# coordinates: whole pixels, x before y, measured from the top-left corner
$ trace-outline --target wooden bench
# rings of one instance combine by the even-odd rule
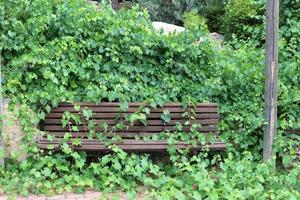
[[[295,134],[300,135],[300,129],[290,129],[286,130],[290,133],[291,133]]]
[[[218,137],[219,132],[217,128],[219,117],[217,104],[213,103],[206,103],[198,104],[193,108],[183,109],[182,104],[178,103],[168,103],[160,108],[150,109],[150,113],[146,114],[146,125],[138,121],[119,130],[115,130],[115,134],[121,136],[122,140],[117,142],[112,143],[127,151],[155,151],[166,150],[169,146],[166,140],[152,141],[136,140],[135,136],[150,136],[162,132],[167,131],[171,133],[175,130],[174,127],[178,123],[182,125],[184,131],[189,131],[192,123],[202,124],[197,130],[204,134],[212,133]],[[88,139],[88,131],[86,126],[82,124],[77,126],[78,130],[73,131],[68,127],[62,127],[62,121],[63,113],[67,111],[74,114],[78,113],[73,104],[67,103],[60,103],[58,107],[52,109],[50,113],[46,114],[45,119],[41,127],[48,134],[55,136],[51,141],[47,139],[47,135],[37,139],[37,143],[40,148],[45,149],[50,145],[55,149],[59,149],[64,135],[69,132],[71,135],[71,139],[76,138],[80,138],[81,144],[74,146],[71,141],[68,142],[72,148],[76,150],[95,151],[106,151],[107,149],[106,145],[97,139]],[[106,123],[109,127],[113,127],[127,116],[137,112],[143,105],[142,103],[129,103],[128,110],[120,112],[120,103],[102,103],[98,104],[90,103],[79,103],[81,109],[87,108],[92,111],[92,118],[97,124]],[[185,142],[178,142],[173,145],[178,148],[189,148],[195,150],[200,150],[203,146],[202,144],[192,145]],[[207,144],[207,147],[214,150],[221,150],[226,149],[226,145],[219,141],[212,144]],[[162,118],[163,113],[167,112],[170,119],[167,124]],[[189,121],[191,125],[184,125],[185,121]]]

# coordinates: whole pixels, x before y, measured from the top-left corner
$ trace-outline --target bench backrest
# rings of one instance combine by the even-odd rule
[[[184,109],[181,103],[168,103],[161,107],[154,109],[150,109],[150,114],[146,114],[147,119],[146,121],[146,125],[138,121],[119,130],[116,130],[116,134],[120,135],[123,138],[131,138],[137,136],[144,136],[157,134],[163,131],[174,131],[174,126],[178,123],[182,125],[184,131],[189,131],[192,123],[202,124],[198,131],[205,134],[208,133],[212,133],[218,136],[218,131],[217,126],[219,118],[217,104],[213,103],[204,103],[198,104],[192,108],[188,108]],[[92,103],[78,103],[81,109],[89,108],[93,113],[92,118],[97,124],[106,123],[108,127],[112,127],[124,120],[124,116],[137,112],[143,105],[142,103],[129,103],[129,108],[124,112],[120,112],[120,103],[102,103],[98,104]],[[74,114],[79,113],[74,109],[74,105],[69,103],[60,103],[58,107],[52,109],[50,113],[46,114],[42,129],[45,131],[58,137],[62,137],[66,132],[70,132],[73,137],[87,137],[88,130],[86,125],[81,124],[77,126],[78,131],[74,131],[70,130],[70,127],[62,127],[62,117],[64,112],[68,111]],[[162,118],[165,110],[165,115],[170,116],[170,120],[167,124]],[[188,120],[191,124],[185,125]]]

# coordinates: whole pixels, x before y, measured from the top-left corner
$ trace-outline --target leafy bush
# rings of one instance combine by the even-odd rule
[[[227,0],[208,0],[210,1],[204,0],[179,0],[171,1],[157,0],[153,1],[145,0],[137,0],[133,1],[127,1],[123,3],[123,7],[128,8],[135,4],[133,3],[137,3],[143,8],[147,8],[151,18],[154,21],[161,21],[175,24],[180,25],[184,24],[185,13],[194,12],[198,12],[201,17],[201,21],[205,19],[207,22],[208,27],[211,32],[219,32],[221,25],[222,21],[222,17],[225,11],[225,5]]]
[[[142,7],[147,8],[148,11],[152,20],[155,21],[161,21],[169,23],[171,23],[179,25],[183,25],[184,13],[187,12],[192,11],[192,10],[201,6],[200,2],[196,0],[176,0],[172,1],[154,0],[137,0],[139,1],[135,1]]]
[[[199,7],[201,15],[207,19],[207,24],[210,31],[211,32],[216,32],[221,33],[221,29],[225,12],[225,8],[228,1],[229,0],[211,0],[203,2],[202,8],[200,7]]]
[[[201,30],[203,32],[208,32],[208,28],[206,23],[206,19],[200,16],[196,10],[191,10],[193,11],[187,12],[184,15],[184,27],[187,29],[197,31]]]
[[[154,31],[147,12],[140,12],[138,7],[117,13],[104,4],[100,12],[94,7],[81,0],[25,0],[19,1],[8,0],[1,2],[0,17],[1,53],[5,83],[4,94],[10,96],[14,102],[22,104],[24,110],[19,113],[26,135],[25,141],[30,149],[29,159],[18,165],[12,162],[7,164],[6,171],[1,171],[0,190],[12,192],[16,191],[25,194],[29,192],[40,193],[60,192],[75,188],[79,191],[91,187],[101,190],[115,190],[119,188],[128,191],[128,195],[135,197],[137,185],[145,185],[155,199],[218,198],[256,199],[260,197],[273,199],[277,196],[283,199],[299,197],[299,164],[294,146],[300,139],[286,136],[285,129],[298,127],[300,118],[299,77],[299,56],[281,55],[285,58],[281,64],[280,74],[279,113],[279,133],[276,143],[276,153],[285,159],[284,170],[274,174],[268,165],[260,163],[264,120],[264,55],[262,49],[242,45],[239,49],[235,50],[228,46],[221,47],[213,43],[205,33],[190,31],[175,35],[163,35]],[[217,102],[220,106],[221,119],[220,130],[223,138],[228,144],[229,157],[213,156],[204,151],[192,157],[180,151],[171,153],[171,162],[166,164],[152,162],[149,155],[128,154],[117,148],[112,148],[112,153],[93,160],[82,152],[74,152],[67,145],[60,154],[40,152],[34,144],[35,126],[48,110],[61,101],[90,101],[94,102],[109,101],[129,102],[133,101],[153,103],[159,105],[168,101],[175,102]],[[27,112],[29,108],[37,112],[37,117]],[[252,155],[242,153],[246,150],[251,151]],[[203,39],[198,42],[199,36]]]
[[[260,38],[263,34],[262,35],[263,29],[263,21],[264,9],[265,1],[241,0],[229,0],[227,4],[225,9],[224,20],[222,26],[222,32],[228,37],[232,37],[233,34],[237,35],[240,39],[248,40],[252,38],[256,38],[260,41],[264,38]]]
[[[286,51],[292,55],[289,56],[293,56],[297,54],[299,58],[300,46],[300,22],[299,24],[300,18],[299,14],[300,10],[300,5],[298,0],[286,0],[280,2],[280,30],[282,37],[285,41],[287,46]]]
[[[253,0],[229,0],[226,6],[225,11],[224,20],[222,26],[222,33],[226,35],[228,40],[234,36],[242,40],[250,40],[258,42],[261,45],[264,41],[264,36],[265,32],[264,29],[266,2],[261,0],[257,1]],[[299,31],[300,33],[299,23],[300,17],[298,13],[300,12],[300,5],[298,0],[286,0],[284,1],[280,1],[280,29],[281,35],[283,39],[287,40],[287,44],[293,49],[299,51]]]

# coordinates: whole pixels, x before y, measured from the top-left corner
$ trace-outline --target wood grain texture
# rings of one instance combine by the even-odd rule
[[[118,130],[115,131],[118,132],[154,132],[158,133],[164,131],[173,131],[175,130],[174,126],[146,126],[140,125],[142,126],[129,126],[129,127]],[[69,131],[69,127],[64,127],[57,125],[45,125],[44,128],[45,131],[54,132],[59,131],[63,131],[67,132]],[[197,130],[200,132],[215,132],[217,131],[217,127],[215,126],[204,126],[200,128]],[[84,126],[77,126],[78,130],[81,131],[88,131],[88,129]],[[184,126],[182,127],[183,131],[190,131],[190,126]],[[96,126],[96,131],[101,131],[101,129],[97,127]]]
[[[121,142],[115,142],[111,143],[127,151],[129,150],[138,151],[166,151],[169,146],[167,142],[165,141],[150,141],[144,142],[146,141],[130,140],[124,140]],[[82,139],[81,141],[81,145],[80,146],[76,146],[72,145],[72,141],[68,142],[68,143],[72,148],[73,149],[78,150],[93,151],[97,150],[98,151],[107,151],[108,149],[105,145],[104,143],[98,141]],[[40,140],[38,144],[40,148],[45,149],[47,149],[51,144],[53,149],[60,149],[60,146],[61,140],[57,139],[58,140],[51,141],[51,142],[47,140]],[[171,145],[180,148],[189,148],[194,150],[198,150],[206,146],[204,145],[191,145],[184,142],[178,142],[174,144]],[[226,144],[225,144],[221,142],[217,142],[213,144],[207,144],[207,147],[214,150],[222,150],[226,149]]]
[[[129,113],[138,112],[140,108],[136,107],[129,107],[129,109],[125,111],[121,111],[119,107],[111,106],[110,107],[106,106],[90,106],[88,107],[82,107],[82,109],[86,108],[90,109],[95,113],[114,113],[118,112],[125,113]],[[164,111],[168,111],[171,113],[180,113],[189,112],[181,107],[163,107],[165,108],[161,108],[151,109],[151,113],[161,113]],[[217,108],[215,107],[196,107],[193,111],[196,113],[215,113],[217,112]],[[73,113],[77,113],[78,111],[73,108],[75,107],[70,107],[72,106],[68,107],[60,107],[54,108],[50,111],[53,113],[62,112],[68,111]]]
[[[60,104],[59,102],[59,107],[73,107],[74,105],[87,106],[87,107],[91,106],[110,107],[119,107],[121,103],[117,102],[102,102],[98,104],[97,103],[85,102],[71,103],[65,102],[61,102]],[[194,106],[198,107],[215,107],[219,106],[215,103],[199,103]],[[183,107],[183,104],[181,103],[165,103],[163,107]],[[130,102],[128,103],[129,107],[138,107],[148,105],[144,103],[132,102]]]
[[[166,123],[164,122],[160,119],[148,119],[147,121],[147,125],[155,125],[159,126],[170,125],[174,125],[177,123],[184,124],[184,123],[189,121],[189,120],[185,120],[179,119],[178,120],[172,119],[170,122]],[[109,125],[114,125],[121,122],[125,123],[127,122],[123,120],[113,119],[97,119],[93,121],[98,124],[105,123]],[[218,119],[201,119],[199,120],[191,120],[190,119],[190,123],[199,123],[203,125],[215,125],[218,123]],[[45,125],[62,125],[62,123],[61,119],[57,118],[59,119],[46,118],[44,122]],[[140,122],[136,122],[133,124],[138,125],[142,125],[142,123]]]
[[[128,113],[93,113],[92,118],[95,119],[109,119],[124,118],[124,116]],[[200,119],[217,119],[220,117],[218,113],[199,113],[195,115],[192,115],[193,118]],[[60,113],[51,113],[53,112],[46,114],[46,119],[61,119],[63,114],[62,112]],[[172,119],[188,119],[188,116],[183,116],[183,114],[181,113],[170,113],[171,120]],[[147,119],[161,119],[161,114],[163,113],[153,113],[149,114],[146,114]]]
[[[269,161],[272,156],[272,151],[273,141],[276,134],[277,128],[277,89],[278,85],[277,81],[278,77],[278,45],[279,23],[279,0],[267,0],[266,25],[266,69],[265,92],[265,114],[266,124],[264,134],[264,143],[263,158],[265,162]]]

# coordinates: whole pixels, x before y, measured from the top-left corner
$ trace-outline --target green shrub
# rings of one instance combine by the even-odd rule
[[[228,41],[229,40],[235,37],[241,40],[250,40],[256,42],[260,46],[264,43],[265,27],[265,17],[266,1],[258,0],[260,1],[250,0],[229,0],[226,6],[225,10],[224,19],[222,22],[222,33],[226,35]],[[298,14],[300,11],[300,5],[298,0],[285,0],[280,2],[280,38],[284,40],[285,44],[287,47],[288,52],[294,55],[296,50],[299,52],[300,46],[299,48],[300,40],[299,42],[300,26],[300,15]]]
[[[172,1],[156,0],[137,0],[136,2],[142,7],[147,9],[149,13],[152,20],[155,21],[159,21],[176,24],[177,25],[183,25],[184,17],[184,13],[187,12],[192,11],[192,10],[201,6],[200,2],[196,0],[176,0]]]
[[[281,36],[285,41],[286,48],[284,50],[292,56],[296,54],[299,58],[300,46],[300,14],[299,16],[300,9],[300,5],[298,0],[283,0],[285,1],[280,1],[280,28]]]
[[[193,10],[189,12],[186,12],[184,15],[184,26],[186,29],[193,30],[201,30],[203,32],[208,32],[208,28],[206,23],[206,19],[199,15],[198,12],[199,11]]]
[[[228,37],[232,37],[233,34],[238,36],[241,39],[248,40],[254,38],[262,41],[261,35],[262,37],[263,25],[263,21],[264,7],[265,1],[241,0],[229,0],[226,6],[225,11],[224,18],[222,26],[222,31],[228,39]]]
[[[198,12],[203,19],[206,18],[207,23],[206,23],[208,27],[211,32],[219,32],[222,20],[222,16],[224,15],[225,9],[225,5],[227,0],[208,0],[210,1],[204,0],[199,1],[195,0],[178,0],[172,1],[156,0],[152,1],[148,0],[137,0],[133,2],[139,3],[140,6],[147,9],[149,13],[152,20],[155,21],[161,21],[169,23],[173,23],[179,25],[183,25],[184,23],[185,13],[194,12]],[[127,1],[125,5],[131,5],[134,3]]]
[[[211,1],[207,1],[203,2],[203,4],[202,8],[200,7],[199,6],[199,11],[203,17],[204,16],[207,20],[207,24],[210,31],[211,32],[216,32],[221,33],[221,29],[225,12],[225,8],[228,0],[209,0]]]
[[[156,0],[152,1],[148,0],[134,0],[132,1],[126,1],[122,2],[122,7],[128,9],[132,7],[133,5],[138,4],[140,5],[142,9],[146,8],[150,15],[151,21],[160,21],[168,23],[171,23],[182,26],[184,23],[185,13],[194,12],[198,12],[200,16],[198,17],[204,18],[200,20],[205,20],[207,25],[210,32],[221,32],[220,28],[222,24],[223,16],[225,12],[225,7],[227,0],[208,0],[210,1],[204,0],[199,1],[193,0],[178,0],[172,1]]]

